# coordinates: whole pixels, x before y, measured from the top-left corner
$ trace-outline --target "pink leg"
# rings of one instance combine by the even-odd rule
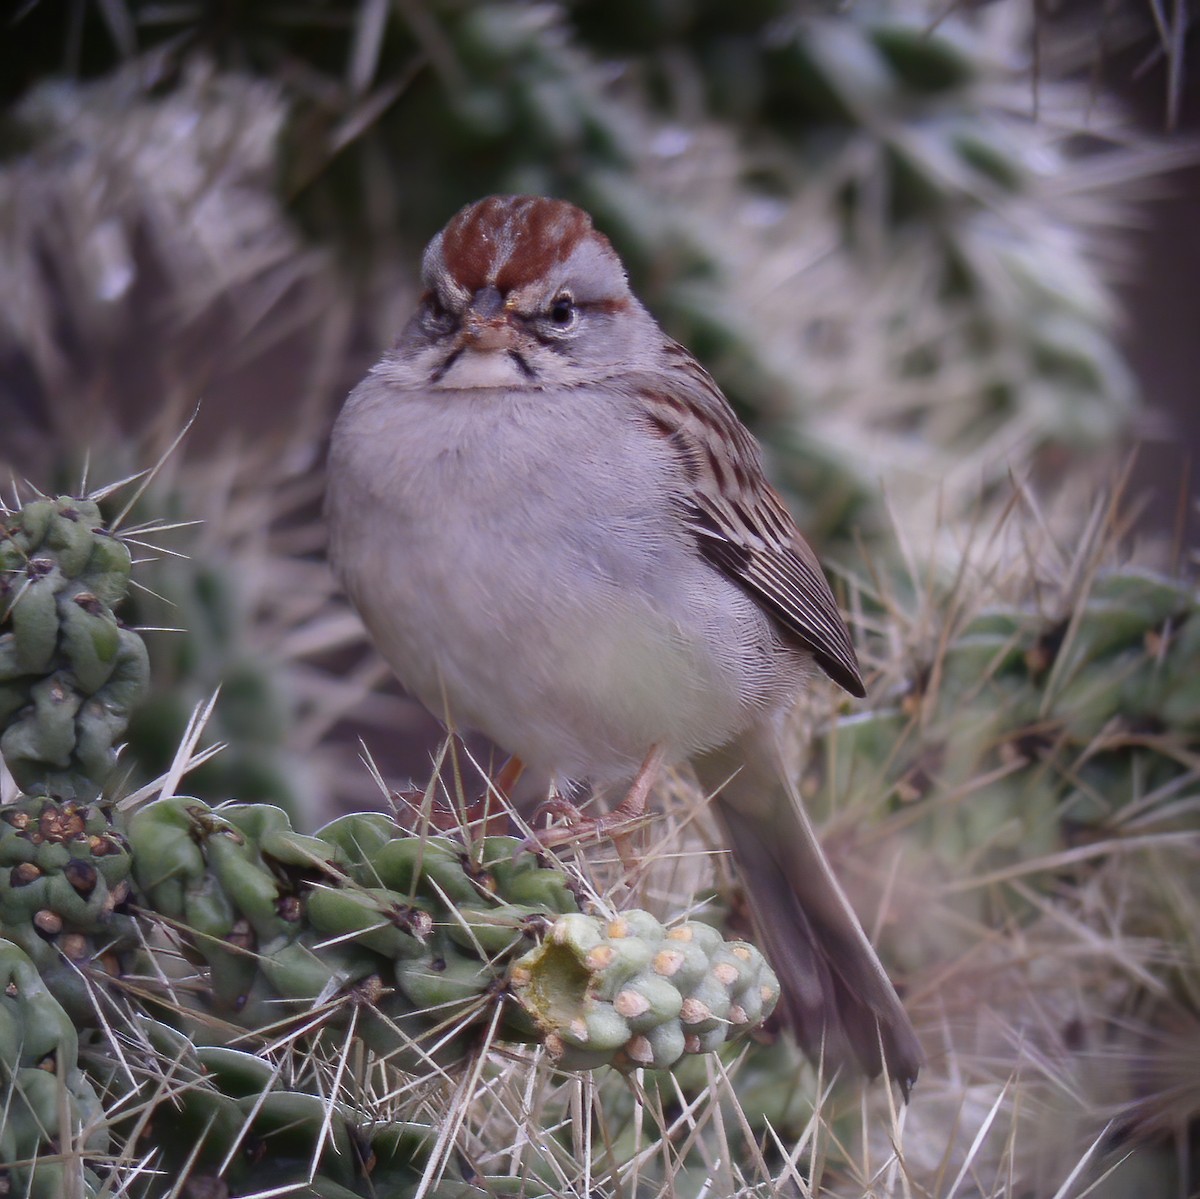
[[[644,823],[648,796],[660,772],[665,754],[664,748],[656,744],[649,751],[622,802],[610,812],[597,817],[583,816],[574,805],[560,798],[543,805],[539,811],[551,810],[568,818],[567,826],[536,833],[525,842],[532,849],[547,849],[570,843],[611,838],[617,843],[618,851],[625,861],[629,836]]]
[[[507,800],[511,800],[512,792],[525,770],[524,763],[514,755],[508,759],[497,775],[493,784],[496,790]]]

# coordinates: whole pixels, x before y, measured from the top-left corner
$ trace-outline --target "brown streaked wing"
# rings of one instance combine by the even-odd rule
[[[847,692],[860,698],[866,694],[854,647],[824,573],[779,496],[766,482],[758,446],[707,373],[681,347],[670,345],[678,366],[666,388],[661,377],[641,377],[639,390],[647,405],[647,419],[655,433],[667,440],[679,457],[688,488],[680,503],[704,558],[752,594],[777,621],[810,652],[819,666]]]

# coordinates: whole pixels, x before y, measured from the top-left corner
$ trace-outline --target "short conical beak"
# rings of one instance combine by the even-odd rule
[[[517,331],[507,318],[504,307],[504,297],[497,288],[490,286],[480,289],[475,293],[467,310],[463,326],[463,343],[474,349],[485,351],[511,348],[515,344]]]

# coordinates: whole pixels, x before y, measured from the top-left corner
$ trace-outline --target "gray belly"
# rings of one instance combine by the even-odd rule
[[[799,683],[770,622],[747,594],[700,559],[680,529],[666,489],[676,466],[643,433],[601,411],[602,431],[582,426],[572,413],[540,413],[537,446],[522,434],[527,413],[482,407],[476,394],[469,414],[443,402],[414,404],[406,452],[387,454],[377,436],[334,445],[364,490],[356,502],[344,494],[330,507],[339,572],[379,647],[404,684],[436,714],[484,732],[531,766],[561,776],[601,781],[630,777],[652,744],[664,744],[676,758],[724,743],[765,709],[786,701]],[[371,512],[365,528],[349,528],[345,508]]]

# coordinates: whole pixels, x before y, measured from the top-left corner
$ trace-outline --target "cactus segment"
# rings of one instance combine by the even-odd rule
[[[172,921],[189,950],[211,970],[209,1001],[214,1013],[251,1029],[278,1028],[321,1007],[320,1035],[338,1037],[350,1022],[371,1049],[399,1065],[417,1065],[426,1054],[447,1065],[470,1050],[466,1029],[495,1023],[501,1039],[545,1041],[562,1067],[670,1065],[686,1053],[705,1052],[765,1018],[775,1003],[779,987],[759,953],[741,942],[727,943],[709,926],[688,923],[668,930],[646,912],[628,912],[615,919],[583,913],[562,872],[544,867],[513,838],[489,837],[470,845],[442,836],[410,836],[382,815],[344,817],[309,838],[293,833],[284,812],[261,805],[212,808],[198,800],[178,797],[156,800],[133,815],[128,826],[136,882],[149,907]]]
[[[767,962],[753,946],[743,942],[725,942],[713,927],[692,922],[666,928],[647,912],[634,910],[610,920],[579,914],[564,915],[552,926],[542,943],[514,963],[510,976],[513,993],[540,1030],[550,1056],[562,1069],[577,1070],[608,1063],[622,1069],[671,1067],[688,1053],[710,1052],[725,1041],[763,1022],[779,999],[779,983]]]
[[[164,1179],[151,1194],[165,1194],[186,1166],[189,1186],[198,1193],[243,1194],[254,1194],[279,1188],[305,1195],[361,1197],[415,1192],[437,1137],[427,1125],[368,1117],[344,1103],[289,1087],[276,1068],[252,1053],[225,1047],[195,1045],[177,1028],[146,1018],[137,1025],[143,1053],[158,1066],[131,1080],[110,1068],[105,1085],[121,1097],[117,1129],[151,1154]]]
[[[854,804],[890,792],[894,803],[907,806],[928,800],[935,815],[928,823],[936,852],[950,861],[968,850],[980,861],[998,865],[1014,857],[1061,851],[1089,828],[1098,832],[1119,809],[1182,777],[1200,734],[1200,689],[1195,668],[1200,641],[1200,595],[1192,584],[1134,567],[1100,571],[1076,600],[1068,597],[1059,616],[1032,607],[992,605],[966,621],[931,664],[909,667],[909,691],[900,705],[838,718],[821,734],[810,771],[838,781],[838,803]],[[961,791],[966,798],[947,806],[940,798]],[[809,777],[807,788],[820,787],[819,778]]]
[[[0,1193],[39,1199],[61,1199],[66,1190],[67,1168],[60,1154],[68,1145],[81,1154],[101,1156],[109,1150],[108,1128],[102,1117],[101,1103],[87,1075],[78,1066],[78,1036],[73,1022],[29,956],[14,941],[0,939],[0,1109],[5,1114],[0,1126]],[[82,1170],[82,1194],[88,1199],[100,1193],[99,1179],[91,1169]]]
[[[99,510],[92,501],[65,497],[26,504],[0,532],[0,653],[0,751],[18,784],[28,793],[89,800],[98,796],[116,761],[115,744],[127,725],[129,714],[145,692],[149,670],[146,649],[140,637],[121,626],[111,610],[125,595],[131,566],[128,549],[103,529]]]
[[[0,809],[0,933],[28,954],[57,999],[78,1022],[91,1022],[95,1012],[85,975],[90,972],[100,979],[126,974],[142,942],[131,909],[131,860],[126,839],[113,829],[100,806],[38,797],[21,799]]]

